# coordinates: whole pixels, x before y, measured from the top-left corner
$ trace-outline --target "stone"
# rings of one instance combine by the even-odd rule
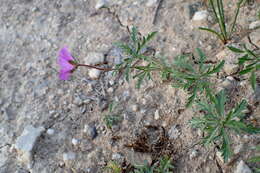
[[[168,133],[169,135],[169,139],[177,139],[181,134],[180,130],[178,129],[176,125],[173,125],[169,131]]]
[[[216,56],[216,57],[219,61],[224,60],[225,60],[225,65],[224,63],[223,71],[228,75],[230,75],[234,73],[238,70],[237,59],[237,55],[227,49],[222,50],[224,51],[219,52]]]
[[[194,16],[192,18],[193,21],[198,21],[207,20],[208,16],[208,11],[204,10],[203,11],[199,11],[195,12]]]
[[[104,54],[96,52],[89,52],[85,58],[84,59],[84,63],[90,65],[94,65],[98,64],[103,63],[105,58],[104,55]]]
[[[74,138],[73,137],[71,141],[73,145],[78,145],[79,144],[79,140]]]
[[[92,127],[88,125],[85,125],[83,132],[87,135],[87,137],[93,140],[95,137],[96,139],[97,133],[97,131],[95,126]]]
[[[31,125],[29,125],[25,127],[22,133],[17,139],[15,145],[15,147],[18,152],[20,161],[26,164],[30,164],[30,163],[32,160],[32,156],[33,150],[35,146],[36,142],[38,138],[42,133],[45,130],[44,127],[40,127],[36,128]]]
[[[154,114],[154,119],[156,120],[160,119],[160,117],[159,110],[157,109]]]
[[[47,134],[49,135],[53,135],[55,132],[55,130],[50,128],[50,129],[47,130]]]
[[[134,105],[132,105],[131,109],[132,107],[132,111],[137,112],[138,111],[138,107],[135,103]]]
[[[125,157],[127,161],[131,163],[133,165],[141,165],[147,163],[150,165],[152,162],[152,156],[150,154],[146,153],[134,152],[133,150],[129,150],[128,153],[127,151]]]
[[[243,149],[243,144],[242,143],[240,144],[235,146],[234,149],[234,154],[239,154]]]
[[[114,90],[113,87],[111,87],[107,89],[108,94],[109,93],[113,93]]]
[[[234,80],[235,79],[231,76],[229,76],[222,82],[221,82],[220,86],[221,88],[225,88],[229,89],[232,88]]]
[[[190,154],[189,156],[191,160],[192,159],[193,159],[197,157],[199,153],[197,150],[193,149]]]
[[[75,153],[70,151],[71,152],[63,153],[63,161],[66,162],[68,161],[75,160],[76,156],[76,154]]]
[[[124,158],[122,154],[120,153],[113,153],[112,156],[112,160],[116,161],[117,163],[122,164],[124,162]]]
[[[82,100],[79,96],[76,96],[74,99],[73,103],[79,106],[82,105],[83,101]]]
[[[260,21],[255,21],[251,23],[250,22],[249,29],[255,29],[260,27]]]
[[[237,166],[234,172],[235,173],[252,173],[251,169],[245,164],[243,160],[241,160]]]
[[[6,163],[7,162],[9,153],[8,152],[9,146],[7,145],[0,148],[1,149],[0,152],[0,168],[4,166]],[[0,170],[1,172],[1,168]]]
[[[189,19],[193,19],[192,18],[197,11],[201,8],[202,4],[201,2],[190,3],[190,2],[186,4],[185,7],[185,12],[187,15],[188,17],[189,15]]]
[[[257,30],[256,30],[250,33],[250,37],[252,42],[257,45],[260,45],[260,33],[259,29]]]
[[[97,0],[96,6],[95,7],[97,10],[101,8],[103,8],[107,6],[108,6],[108,1],[106,0]]]
[[[98,79],[101,73],[101,71],[96,69],[89,69],[88,74],[90,78],[96,80],[94,79]]]
[[[151,7],[156,5],[157,4],[157,0],[148,0],[146,4],[147,7]]]

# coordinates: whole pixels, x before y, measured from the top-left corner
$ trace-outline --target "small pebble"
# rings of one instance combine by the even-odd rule
[[[98,79],[101,73],[101,71],[96,69],[90,69],[88,73],[89,77],[92,79]]]
[[[194,150],[191,151],[190,155],[190,159],[192,159],[198,156],[198,151],[194,149]]]
[[[85,125],[83,132],[87,135],[87,137],[91,138],[93,141],[94,137],[95,139],[97,135],[97,131],[95,126],[93,127],[88,126],[90,125]]]
[[[252,173],[251,169],[247,166],[243,160],[241,160],[237,166],[234,172],[235,173]]]
[[[71,141],[73,145],[78,145],[79,144],[79,140],[74,138],[72,138],[72,141]]]
[[[148,0],[146,4],[146,6],[151,7],[157,4],[157,0]]]
[[[133,106],[132,104],[132,111],[137,112],[138,110],[138,106],[134,104]]]
[[[51,128],[47,130],[47,134],[49,135],[53,135],[55,133],[54,129],[51,129]]]
[[[108,1],[106,0],[98,0],[96,4],[95,8],[98,9],[102,8],[108,5]]]
[[[197,21],[206,20],[208,16],[208,12],[205,10],[201,11],[197,11],[194,15],[192,19],[193,21]]]
[[[107,89],[108,94],[109,93],[113,93],[114,89],[111,87]]]
[[[66,152],[68,153],[64,153],[63,156],[63,160],[65,161],[74,160],[76,158],[76,154],[73,152]]]
[[[249,29],[255,29],[259,27],[260,27],[260,21],[256,21],[251,23],[250,22]]]
[[[154,114],[154,119],[156,120],[160,119],[160,117],[159,110],[157,109]]]

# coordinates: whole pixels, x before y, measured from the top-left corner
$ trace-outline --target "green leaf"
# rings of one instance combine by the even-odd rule
[[[238,48],[231,46],[227,46],[230,50],[236,53],[244,53],[244,51]]]
[[[257,157],[253,157],[248,160],[248,162],[260,162],[260,156],[255,156]]]
[[[217,35],[218,38],[222,41],[226,40],[222,37],[224,36],[219,33],[211,29],[202,27],[199,27],[200,30],[202,30],[210,32],[216,35]]]
[[[206,146],[213,142],[214,138],[216,138],[218,135],[219,131],[219,127],[214,127],[214,129],[209,132],[208,137],[207,135],[204,139],[204,142],[203,142]]]
[[[252,71],[250,78],[250,82],[253,89],[254,91],[256,88],[256,75],[255,71]]]
[[[225,63],[225,60],[222,60],[218,65],[213,67],[214,68],[206,73],[208,74],[212,74],[216,73],[220,71],[220,69],[222,69]]]
[[[197,88],[195,88],[193,89],[193,93],[188,99],[188,103],[187,101],[186,106],[187,108],[191,106],[194,101],[196,97],[196,94]]]
[[[247,68],[239,72],[240,75],[243,75],[250,72],[255,68],[253,67],[249,68]]]
[[[131,39],[134,44],[138,43],[137,42],[137,37],[138,31],[136,27],[134,25],[132,28],[131,35]]]
[[[226,163],[232,154],[230,144],[230,140],[228,134],[224,131],[226,130],[222,129],[221,133],[223,141],[221,148],[222,155],[224,159],[224,160]]]
[[[232,113],[232,116],[228,119],[226,120],[231,120],[232,118],[237,117],[242,118],[242,114],[243,116],[244,114],[242,111],[246,110],[247,106],[247,101],[246,100],[242,100],[240,103],[240,104],[237,105]]]
[[[238,133],[243,130],[247,128],[247,125],[244,123],[240,121],[233,120],[229,120],[231,121],[226,122],[225,126],[231,129],[236,131]]]
[[[197,48],[196,50],[199,56],[199,68],[201,72],[204,64],[205,58],[206,60],[206,55],[203,53],[201,49]]]
[[[224,108],[226,101],[226,96],[224,90],[221,90],[216,96],[216,101],[215,105],[216,111],[217,111],[219,116],[223,117],[225,112],[225,108]]]
[[[239,63],[237,64],[241,65],[245,63],[247,61],[254,60],[251,58],[249,58],[248,54],[245,55],[239,58]]]

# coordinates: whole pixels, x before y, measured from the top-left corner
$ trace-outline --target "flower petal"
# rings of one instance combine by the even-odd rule
[[[59,59],[64,59],[68,61],[71,60],[73,60],[73,56],[72,58],[71,54],[66,46],[64,46],[59,52]]]
[[[74,66],[67,61],[67,60],[60,58],[58,63],[59,63],[61,69],[65,71],[70,71],[74,69]]]
[[[60,80],[68,80],[70,76],[71,72],[70,74],[70,71],[66,71],[60,70],[59,77]]]

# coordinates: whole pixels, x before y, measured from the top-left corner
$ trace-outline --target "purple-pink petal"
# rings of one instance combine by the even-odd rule
[[[70,76],[71,72],[70,74],[70,71],[66,71],[60,70],[59,77],[60,80],[68,80]]]
[[[61,58],[59,58],[58,62],[60,66],[61,69],[66,71],[70,71],[73,70],[74,66],[66,60]]]
[[[73,60],[73,58],[70,53],[67,47],[66,46],[62,48],[59,52],[59,57],[60,59],[64,59],[68,61],[71,60]]]

